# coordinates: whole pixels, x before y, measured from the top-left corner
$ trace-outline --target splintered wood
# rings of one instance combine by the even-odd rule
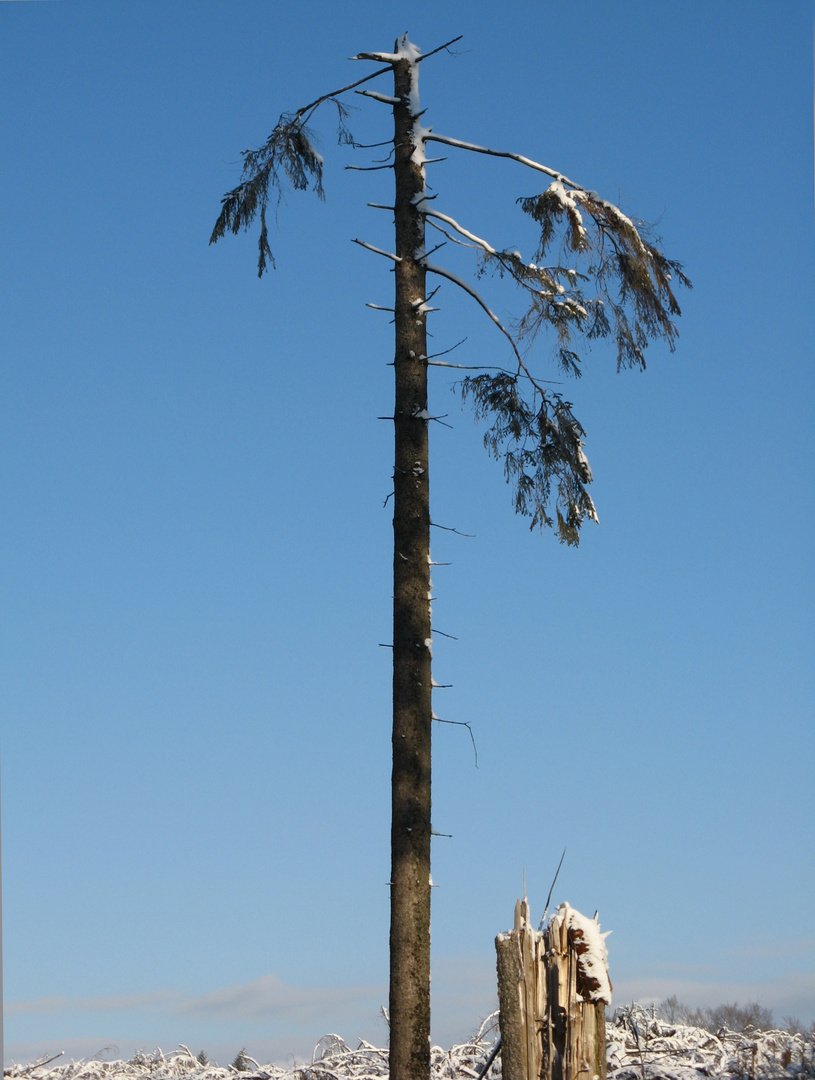
[[[566,904],[560,906],[542,934],[535,931],[530,922],[528,903],[525,898],[516,902],[514,930],[496,938],[503,1080],[606,1080],[605,1006],[611,1001],[611,986],[607,972],[605,947],[596,920],[588,920]]]

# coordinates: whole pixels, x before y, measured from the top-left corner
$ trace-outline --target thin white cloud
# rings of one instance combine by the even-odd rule
[[[388,1034],[377,1012],[387,998],[386,986],[304,987],[288,984],[270,973],[252,981],[196,996],[170,990],[79,998],[51,997],[7,1004],[8,1017],[19,1030],[16,1039],[8,1030],[7,1057],[21,1062],[65,1049],[67,1058],[91,1058],[111,1044],[119,1048],[102,1056],[130,1058],[135,1047],[172,1049],[181,1040],[206,1050],[214,1059],[226,1064],[244,1044],[252,1055],[262,1062],[308,1060],[318,1039],[328,1031],[336,1031],[352,1045],[359,1036],[384,1045]],[[793,1015],[806,1024],[815,1018],[815,973],[794,973],[763,982],[715,981],[699,970],[652,977],[615,980],[614,1005],[663,999],[673,994],[692,1007],[756,1000],[773,1010],[776,1022]],[[490,953],[476,956],[434,958],[432,1039],[442,1047],[466,1040],[484,1017],[496,1007],[494,961]],[[51,1038],[58,1029],[73,1036],[78,1029],[92,1032],[85,1037]]]
[[[88,998],[72,998],[61,996],[52,996],[26,1001],[5,1003],[4,1010],[8,1015],[44,1015],[68,1012],[114,1012],[162,1009],[179,1000],[181,995],[171,991],[160,990],[128,995],[104,995]]]
[[[756,959],[771,959],[811,957],[815,952],[815,938],[806,938],[780,941],[771,937],[755,937],[744,941],[735,946],[730,950],[732,955],[743,958]]]
[[[201,995],[188,995],[174,990],[162,990],[126,995],[103,995],[85,998],[57,996],[5,1004],[8,1015],[52,1015],[64,1013],[140,1013],[149,1012],[188,1018],[205,1018],[218,1021],[266,1022],[276,1018],[296,1019],[298,1023],[308,1023],[327,1015],[341,1018],[361,1003],[368,1003],[374,1012],[387,1000],[387,988],[383,985],[326,987],[303,987],[287,984],[275,974],[268,974],[250,982],[220,989]]]
[[[176,1015],[189,1017],[204,1016],[217,1020],[267,1021],[278,1017],[296,1017],[299,1023],[312,1021],[326,1014],[340,1014],[362,1002],[385,1002],[388,993],[384,986],[329,987],[298,987],[286,983],[273,973],[250,982],[221,989],[201,996],[188,998],[176,1005],[173,1010]]]

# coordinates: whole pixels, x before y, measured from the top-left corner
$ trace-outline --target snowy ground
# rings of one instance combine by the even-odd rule
[[[635,1005],[618,1011],[608,1025],[608,1080],[699,1080],[719,1077],[752,1080],[815,1078],[815,1033],[804,1035],[777,1030],[740,1033],[721,1030],[715,1034],[700,1028],[670,1024]],[[337,1035],[326,1035],[317,1046],[311,1062],[285,1067],[246,1060],[247,1070],[200,1063],[186,1047],[165,1054],[161,1051],[141,1052],[129,1061],[82,1061],[57,1065],[50,1063],[11,1066],[4,1071],[7,1077],[31,1080],[385,1080],[388,1074],[387,1051],[363,1042],[353,1050]],[[447,1050],[432,1048],[432,1080],[476,1080],[495,1043],[495,1018],[490,1018],[471,1042]],[[489,1070],[488,1080],[497,1080],[500,1076],[500,1054]]]

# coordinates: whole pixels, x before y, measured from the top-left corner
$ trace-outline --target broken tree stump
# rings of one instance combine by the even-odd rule
[[[590,920],[566,904],[560,905],[542,934],[532,928],[529,918],[529,906],[525,898],[516,902],[514,930],[497,936],[496,943],[503,1080],[606,1080],[605,1006],[611,1002],[611,985],[608,975],[606,949],[597,919]]]

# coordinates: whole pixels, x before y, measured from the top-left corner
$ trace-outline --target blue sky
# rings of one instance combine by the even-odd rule
[[[528,530],[446,372],[433,371],[431,409],[454,426],[431,430],[433,519],[476,537],[434,532],[437,628],[434,656],[439,716],[473,724],[479,767],[464,729],[435,730],[435,828],[433,916],[434,1039],[446,1045],[467,1035],[493,1006],[493,936],[508,927],[524,873],[533,910],[542,907],[563,846],[568,849],[554,897],[602,919],[617,1001],[674,993],[693,1004],[758,998],[781,1016],[815,1019],[812,610],[814,240],[812,3],[510,3],[503,8],[449,3],[201,3],[3,4],[0,19],[3,364],[0,370],[2,521],[2,795],[6,1060],[185,1044],[225,1061],[242,1046],[262,1060],[307,1054],[326,1030],[383,1043],[387,974],[390,687],[390,558],[389,467],[392,327],[364,304],[390,302],[386,264],[349,241],[388,246],[388,216],[365,205],[387,200],[389,174],[345,171],[371,157],[336,147],[330,112],[315,119],[326,164],[326,203],[298,193],[286,199],[271,237],[278,270],[257,281],[254,235],[206,246],[224,192],[236,182],[240,150],[263,141],[280,114],[365,74],[354,52],[388,48],[404,30],[426,51],[461,33],[456,57],[441,54],[421,66],[422,101],[437,132],[532,156],[657,225],[667,254],[684,262],[695,289],[683,295],[678,350],[650,349],[647,372],[616,374],[610,350],[594,348],[582,380],[564,388],[586,430],[600,525],[587,524],[578,552]],[[495,244],[533,253],[534,238],[515,201],[541,187],[520,165],[453,153],[428,171],[440,208]],[[467,336],[453,358],[463,364],[506,363],[505,342],[472,302],[445,284],[430,326],[440,350]],[[352,126],[361,142],[388,138],[388,108],[356,97]],[[500,281],[478,285],[503,318],[521,310]],[[543,340],[532,355],[538,371],[559,379]]]

